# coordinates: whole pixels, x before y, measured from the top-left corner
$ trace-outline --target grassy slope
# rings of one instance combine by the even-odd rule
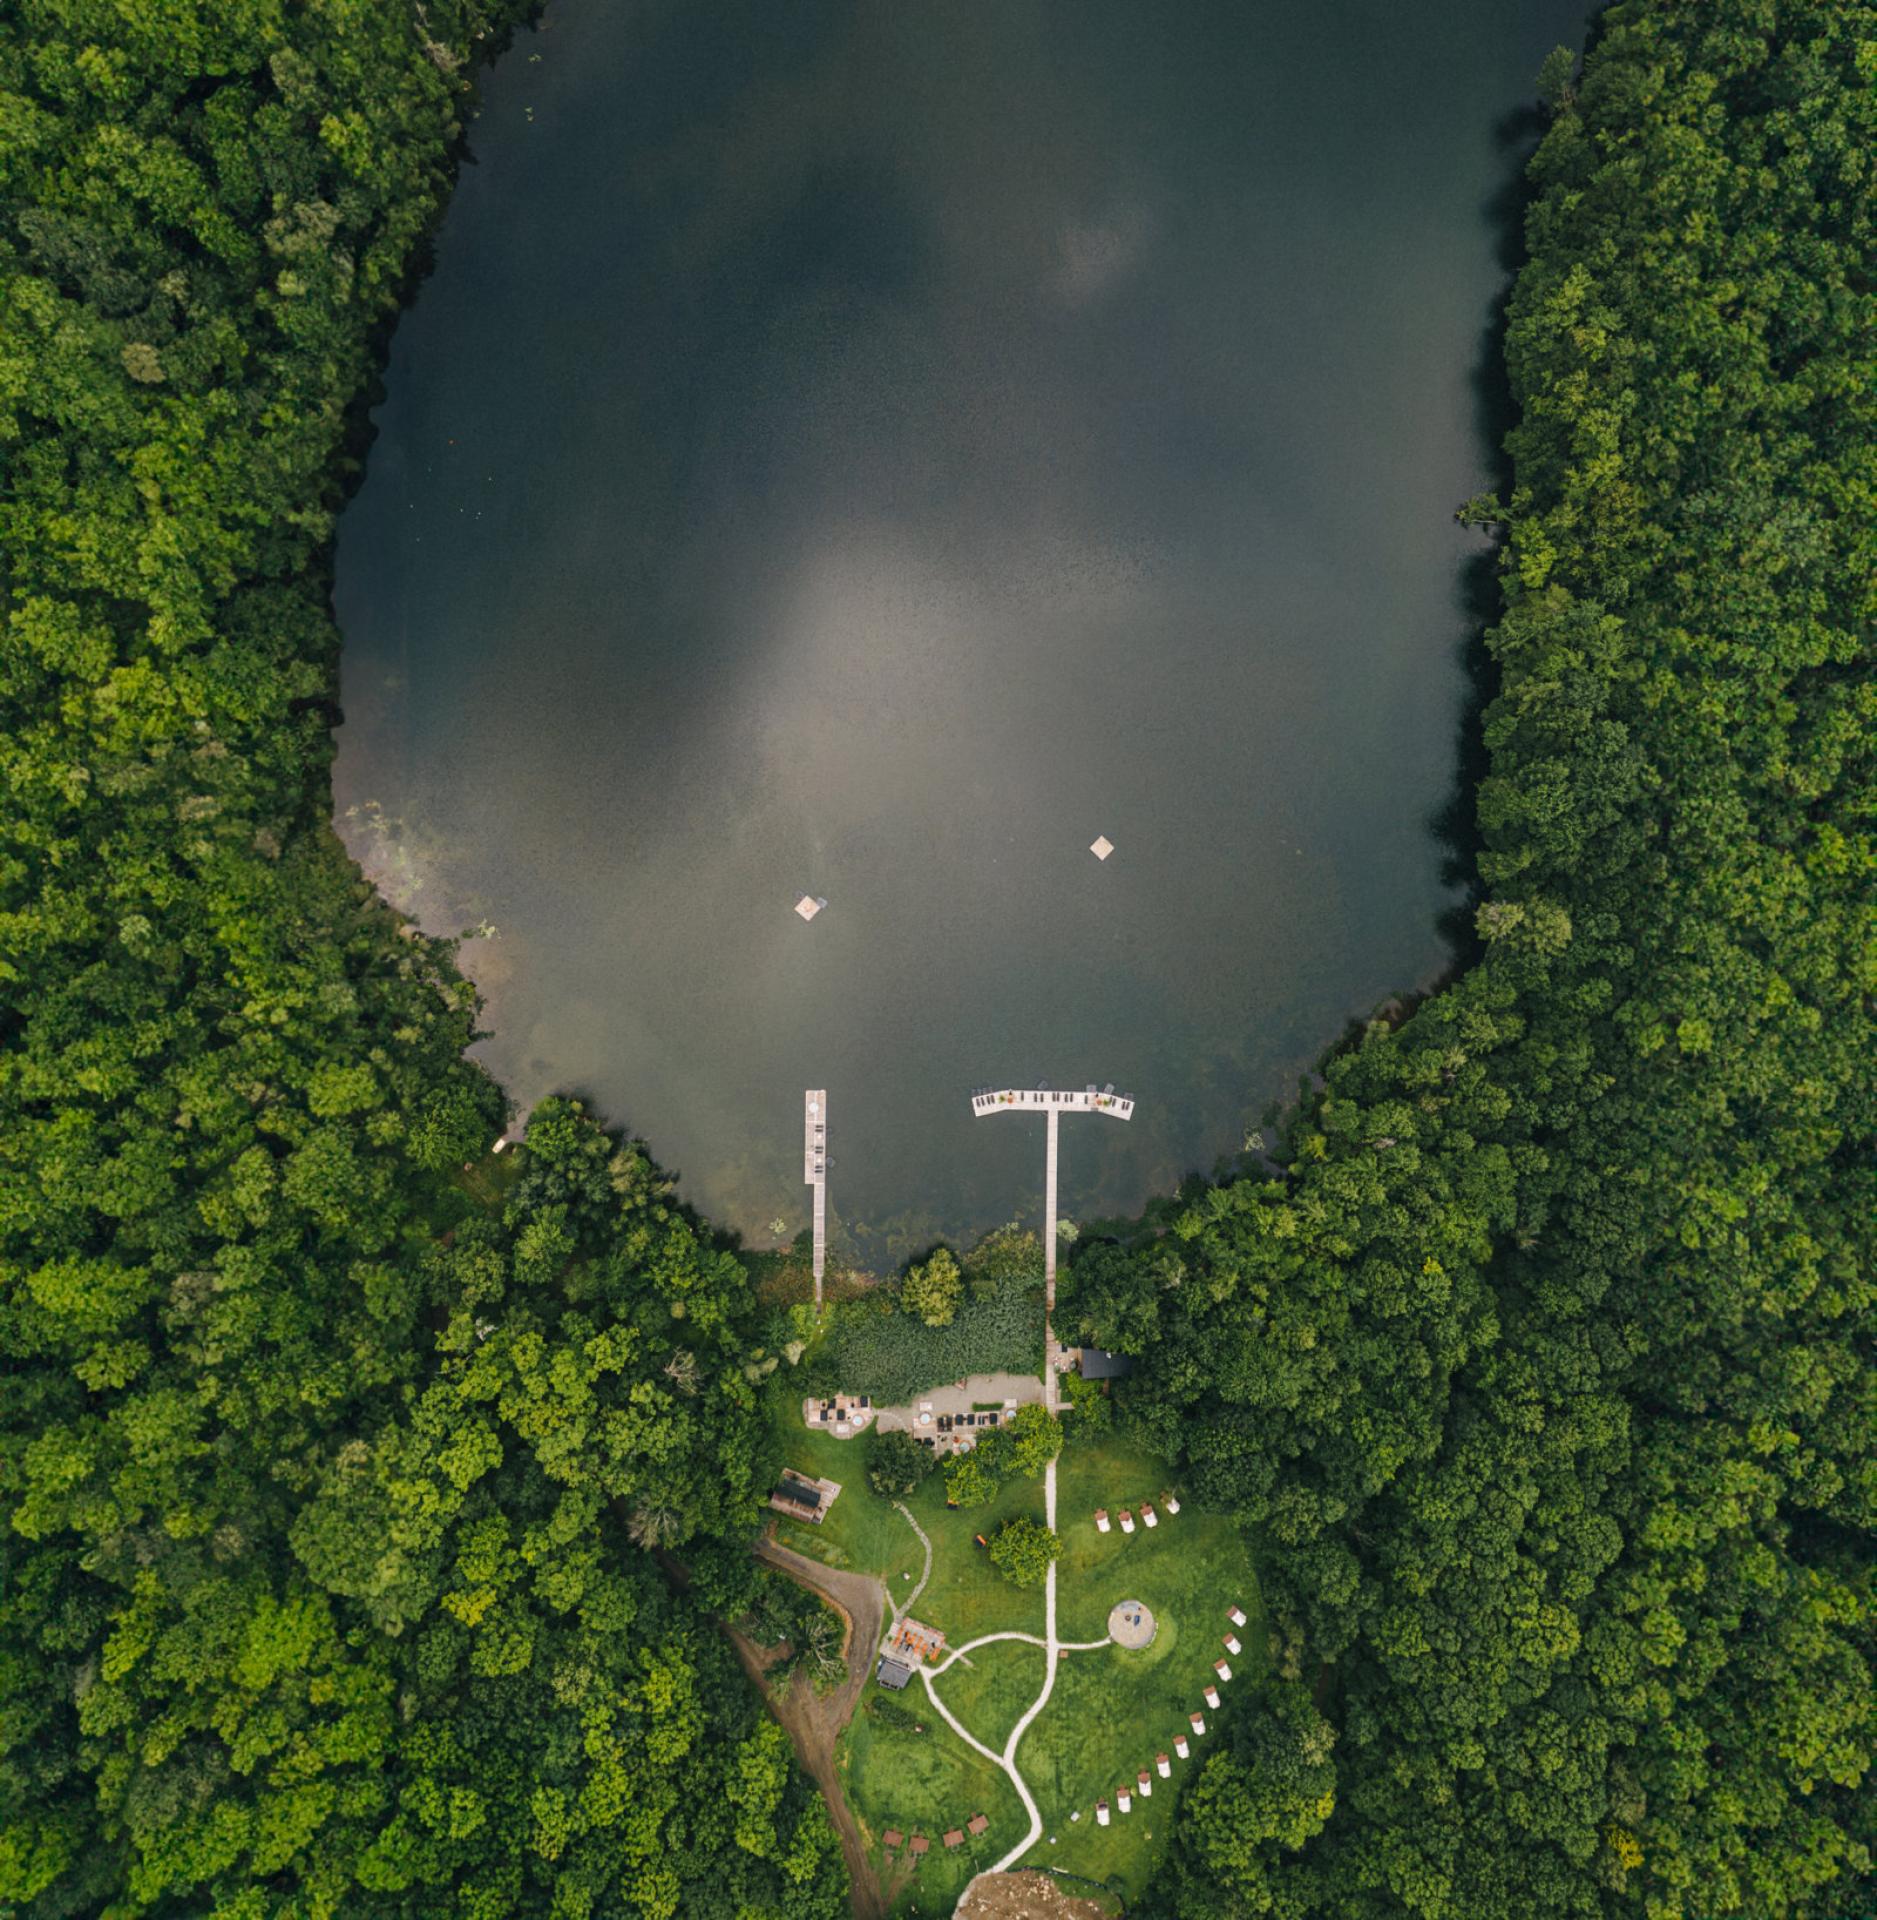
[[[784,1464],[841,1482],[844,1490],[819,1526],[777,1516],[776,1537],[781,1543],[832,1566],[878,1574],[899,1604],[914,1590],[924,1566],[924,1549],[903,1516],[865,1485],[863,1440],[841,1440],[803,1428],[799,1411],[800,1397],[781,1376],[769,1388],[768,1406]],[[943,1629],[955,1645],[985,1633],[1014,1629],[1042,1635],[1044,1620],[1041,1592],[1021,1593],[998,1575],[973,1537],[980,1532],[988,1537],[1006,1520],[1017,1517],[1044,1518],[1040,1482],[1014,1481],[987,1507],[955,1512],[946,1509],[942,1475],[935,1473],[906,1503],[933,1545],[933,1575],[913,1610],[916,1618]]]
[[[1050,1705],[1026,1736],[1017,1761],[1045,1819],[1045,1837],[1029,1858],[1099,1880],[1118,1874],[1132,1898],[1142,1890],[1171,1833],[1174,1799],[1233,1713],[1244,1711],[1264,1665],[1265,1627],[1248,1543],[1227,1519],[1186,1505],[1151,1532],[1099,1534],[1092,1513],[1157,1497],[1170,1480],[1164,1461],[1121,1440],[1071,1445],[1059,1464],[1058,1517],[1065,1550],[1059,1566],[1058,1629],[1064,1641],[1100,1638],[1114,1602],[1141,1599],[1156,1615],[1157,1636],[1145,1650],[1072,1654],[1062,1664]],[[1154,1794],[1104,1831],[1094,1823],[1093,1804],[1153,1765],[1196,1709],[1206,1713],[1208,1732],[1167,1782],[1154,1777]],[[1200,1691],[1220,1657],[1229,1657],[1235,1679],[1224,1689],[1220,1713],[1204,1709]],[[1225,1655],[1226,1607],[1235,1603],[1247,1613],[1242,1658]]]
[[[1105,1436],[1071,1444],[1058,1466],[1059,1519],[1064,1548],[1058,1579],[1058,1632],[1069,1642],[1104,1638],[1110,1607],[1124,1597],[1143,1600],[1157,1616],[1157,1638],[1147,1650],[1074,1653],[1061,1663],[1050,1705],[1028,1731],[1017,1760],[1045,1818],[1045,1836],[1031,1858],[1102,1881],[1116,1875],[1133,1896],[1144,1887],[1171,1831],[1175,1796],[1233,1711],[1243,1711],[1264,1658],[1265,1628],[1248,1543],[1227,1519],[1187,1505],[1152,1532],[1098,1534],[1092,1512],[1158,1498],[1171,1481],[1166,1462],[1122,1438]],[[899,1893],[896,1913],[941,1913],[974,1872],[1001,1855],[1024,1828],[1023,1814],[1008,1781],[946,1730],[916,1687],[894,1698],[928,1725],[924,1735],[884,1727],[865,1708],[878,1691],[871,1686],[842,1744],[840,1762],[849,1803],[871,1841],[890,1826],[928,1833],[936,1850]],[[923,1566],[923,1550],[904,1518],[865,1486],[862,1444],[806,1430],[789,1379],[777,1378],[768,1393],[772,1427],[788,1464],[840,1481],[845,1489],[821,1527],[778,1519],[777,1538],[829,1564],[878,1573],[898,1598],[910,1592]],[[1041,1519],[1040,1485],[1016,1482],[988,1509],[948,1512],[937,1474],[907,1503],[934,1543],[933,1575],[913,1612],[945,1630],[955,1646],[992,1631],[1044,1629],[1041,1591],[1021,1593],[996,1574],[973,1538],[1022,1513]],[[940,1696],[977,1737],[998,1748],[1041,1684],[1041,1652],[1019,1642],[984,1648],[937,1683]],[[1222,1715],[1208,1714],[1210,1733],[1134,1813],[1102,1831],[1094,1823],[1093,1804],[1166,1750],[1200,1700],[1234,1602],[1249,1614]],[[994,1823],[982,1841],[942,1858],[938,1835],[982,1809]]]
[[[923,1735],[884,1726],[862,1706],[842,1742],[838,1762],[847,1799],[890,1887],[894,1877],[878,1842],[887,1827],[926,1834],[933,1848],[894,1906],[896,1914],[947,1914],[970,1878],[1001,1856],[1025,1829],[1026,1817],[1006,1776],[949,1733],[916,1686],[897,1698],[927,1726]],[[942,1848],[941,1834],[981,1811],[992,1821],[987,1833],[950,1854]]]

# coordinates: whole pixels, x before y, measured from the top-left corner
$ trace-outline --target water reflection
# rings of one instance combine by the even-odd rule
[[[1467,363],[1498,280],[1482,206],[1498,177],[1490,129],[1580,8],[1348,0],[1307,11],[1261,7],[611,8],[562,0],[495,74],[432,279],[398,335],[369,479],[341,532],[339,602],[347,643],[338,802],[353,847],[434,929],[495,924],[464,956],[490,997],[489,1060],[522,1102],[573,1084],[648,1138],[700,1207],[758,1239],[806,1219],[796,1129],[803,1085],[828,1085],[837,1119],[830,1201],[875,1252],[1035,1210],[1041,1156],[969,1120],[970,1086],[1115,1080],[1141,1101],[1130,1127],[1064,1129],[1064,1210],[1115,1211],[1238,1148],[1253,1117],[1350,1014],[1438,965],[1439,852],[1424,827],[1449,782],[1460,634],[1452,506],[1478,485]],[[810,927],[789,910],[803,891],[831,902]]]

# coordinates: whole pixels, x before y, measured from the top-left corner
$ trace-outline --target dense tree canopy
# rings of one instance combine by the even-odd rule
[[[0,1908],[15,1914],[834,1915],[845,1884],[831,1830],[707,1616],[669,1583],[651,1549],[746,1541],[759,1506],[745,1274],[675,1209],[655,1168],[565,1101],[545,1105],[498,1187],[472,1174],[506,1119],[500,1093],[463,1059],[476,1008],[447,948],[394,919],[344,858],[327,824],[335,660],[326,560],[334,513],[355,470],[366,382],[450,178],[475,54],[494,47],[517,4],[24,0],[0,16],[0,1005],[0,1529]]]
[[[916,1491],[937,1465],[935,1454],[920,1443],[913,1434],[903,1429],[883,1431],[877,1428],[869,1434],[866,1444],[867,1481],[875,1492],[890,1498],[904,1497]]]
[[[1026,1518],[1018,1518],[1006,1522],[991,1539],[989,1550],[991,1561],[1007,1579],[1021,1589],[1044,1584],[1050,1566],[1062,1553],[1062,1543],[1054,1531],[1040,1523]]]
[[[915,1315],[928,1327],[937,1328],[948,1326],[955,1316],[964,1291],[964,1278],[955,1257],[947,1248],[938,1247],[925,1262],[912,1266],[900,1284],[900,1302],[905,1311]]]
[[[1266,1543],[1280,1670],[1313,1687],[1335,1725],[1335,1810],[1318,1835],[1271,1803],[1270,1767],[1247,1730],[1235,1779],[1215,1759],[1185,1812],[1163,1906],[1184,1915],[1648,1915],[1652,1920],[1832,1913],[1869,1861],[1873,1505],[1877,1498],[1871,1307],[1877,1220],[1877,879],[1873,623],[1877,618],[1877,9],[1855,0],[1624,0],[1604,14],[1580,83],[1556,60],[1505,351],[1518,411],[1512,496],[1470,509],[1503,529],[1502,598],[1479,808],[1482,957],[1448,990],[1340,1054],[1292,1135],[1285,1173],[1196,1192],[1165,1238],[1088,1263],[1072,1294],[1087,1333],[1145,1359],[1121,1396]]]
[[[844,1903],[833,1833],[704,1613],[761,1610],[744,1546],[762,1492],[744,1273],[677,1208],[645,1155],[552,1101],[496,1181],[481,1154],[506,1120],[500,1093],[463,1058],[476,1010],[448,950],[388,914],[327,825],[335,656],[325,560],[377,355],[447,188],[474,65],[523,9],[516,1],[18,0],[0,23],[0,1426],[0,1907],[23,1914],[832,1916]],[[1577,81],[1554,61],[1523,271],[1509,318],[1516,488],[1468,516],[1501,529],[1503,595],[1479,814],[1482,958],[1450,989],[1337,1057],[1277,1176],[1196,1192],[1164,1238],[1083,1253],[1069,1313],[1145,1365],[1117,1396],[1266,1546],[1277,1686],[1195,1781],[1156,1911],[1201,1916],[1822,1915],[1868,1862],[1877,1138],[1873,622],[1877,617],[1877,10],[1865,0],[1622,0]],[[1035,1354],[1034,1245],[1006,1235],[940,1337],[884,1304],[854,1325],[906,1383]],[[966,1460],[987,1477],[1020,1442],[993,1433]]]

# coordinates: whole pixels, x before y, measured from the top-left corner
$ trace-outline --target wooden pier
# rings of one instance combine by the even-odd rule
[[[1131,1118],[1135,1102],[1130,1097],[1116,1094],[1112,1083],[1098,1090],[1092,1083],[1080,1090],[1059,1090],[1042,1087],[1028,1091],[1005,1089],[979,1089],[971,1095],[975,1118],[1001,1112],[1042,1113],[1046,1118],[1046,1157],[1044,1236],[1046,1307],[1045,1405],[1054,1414],[1057,1403],[1057,1381],[1054,1361],[1052,1316],[1055,1304],[1057,1253],[1058,1124],[1062,1112],[1095,1112],[1124,1121]]]
[[[825,1089],[805,1091],[804,1130],[804,1179],[813,1189],[813,1217],[812,1260],[814,1284],[815,1310],[818,1316],[822,1310],[826,1233],[826,1139],[827,1095]]]

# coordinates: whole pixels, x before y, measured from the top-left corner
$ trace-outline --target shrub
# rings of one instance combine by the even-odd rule
[[[1079,1373],[1071,1371],[1060,1376],[1060,1383],[1074,1418],[1070,1433],[1085,1437],[1107,1431],[1112,1423],[1112,1401],[1101,1389],[1100,1383],[1084,1379]]]
[[[986,1235],[964,1256],[964,1271],[974,1293],[994,1290],[1008,1284],[1040,1284],[1044,1276],[1044,1260],[1040,1237],[1012,1222]]]
[[[1020,1408],[1007,1432],[1010,1438],[1010,1464],[1012,1471],[1031,1478],[1040,1477],[1060,1451],[1063,1441],[1063,1426],[1042,1404],[1031,1404]]]
[[[953,1457],[946,1465],[946,1489],[948,1500],[957,1507],[968,1508],[987,1504],[995,1497],[1003,1478],[995,1455],[987,1455],[986,1443],[981,1443],[976,1449]]]

